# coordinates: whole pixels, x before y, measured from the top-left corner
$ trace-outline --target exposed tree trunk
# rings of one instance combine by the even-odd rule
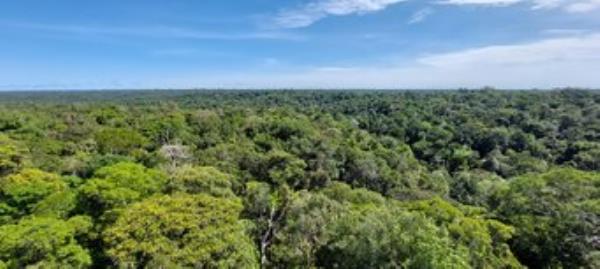
[[[267,221],[267,228],[261,238],[260,247],[260,256],[261,254],[260,262],[261,268],[267,268],[269,261],[267,255],[268,250],[272,242],[273,237],[276,232],[277,227],[284,217],[286,213],[287,207],[287,200],[280,208],[272,207],[270,211],[269,217]]]
[[[272,236],[274,232],[274,221],[276,213],[276,209],[272,208],[270,213],[269,216],[267,227],[267,229],[263,235],[261,239],[260,248],[261,257],[260,261],[261,265],[261,268],[265,268],[268,263],[267,253],[267,250],[271,243]]]

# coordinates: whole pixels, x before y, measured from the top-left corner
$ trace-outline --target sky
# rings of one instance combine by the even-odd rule
[[[0,1],[0,90],[81,89],[105,89],[248,88],[252,89],[293,88],[417,89],[476,88],[487,86],[506,89],[572,87],[600,88],[600,0],[169,0],[57,0],[51,1],[20,0],[16,1]]]

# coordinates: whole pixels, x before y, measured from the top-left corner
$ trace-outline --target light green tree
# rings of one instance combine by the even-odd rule
[[[235,196],[232,190],[232,184],[233,176],[222,172],[213,167],[203,167],[184,166],[176,168],[169,180],[167,183],[167,192],[184,192],[192,194],[205,193],[220,197],[231,197]]]
[[[128,162],[123,162],[101,168],[95,172],[94,177],[83,184],[79,189],[82,206],[91,215],[99,215],[105,210],[109,210],[116,207],[122,207],[132,202],[137,201],[163,190],[167,179],[166,175],[158,170],[146,168],[142,165]]]
[[[13,218],[18,218],[36,211],[49,213],[50,209],[42,204],[49,204],[56,209],[62,208],[68,211],[73,205],[71,197],[64,197],[68,191],[68,184],[64,181],[58,175],[35,169],[23,169],[20,173],[10,175],[0,181],[0,223],[9,221]],[[64,199],[56,199],[57,196],[63,196]]]
[[[117,266],[131,268],[174,268],[183,267],[206,268],[258,268],[257,252],[250,239],[246,234],[243,224],[238,217],[242,208],[241,203],[236,199],[218,198],[204,194],[193,195],[180,193],[169,196],[156,196],[134,204],[125,209],[114,224],[104,234],[104,241],[107,246],[107,254]]]
[[[90,218],[77,216],[67,220],[61,220],[49,217],[30,217],[22,219],[17,223],[0,226],[0,269],[4,263],[5,268],[86,268],[92,266],[92,260],[88,251],[77,242],[76,237],[88,231],[92,224]]]
[[[1,133],[0,134],[0,177],[11,173],[20,168],[23,164],[25,160],[24,148],[18,146],[16,142],[12,140],[7,136]]]

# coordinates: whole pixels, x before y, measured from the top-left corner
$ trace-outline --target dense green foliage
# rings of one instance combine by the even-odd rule
[[[445,268],[600,268],[600,92],[572,90],[552,91],[460,91],[414,91],[153,91],[0,93],[0,268]]]

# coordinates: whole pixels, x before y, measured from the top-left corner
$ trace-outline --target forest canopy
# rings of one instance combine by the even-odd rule
[[[0,92],[0,268],[486,268],[600,268],[600,92],[568,89],[552,91],[193,91]]]

